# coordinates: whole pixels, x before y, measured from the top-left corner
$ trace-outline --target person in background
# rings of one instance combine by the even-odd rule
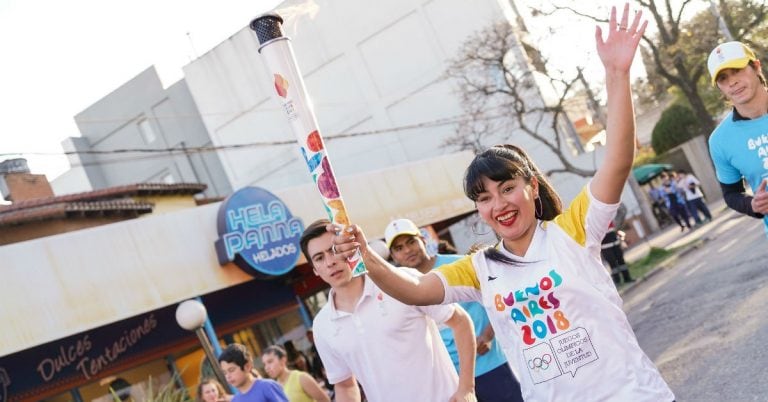
[[[661,188],[665,197],[666,207],[673,219],[677,222],[681,229],[681,233],[686,228],[690,230],[692,229],[689,219],[688,209],[686,204],[684,195],[680,191],[672,177],[667,172],[661,174],[662,186]]]
[[[309,373],[313,370],[310,359],[306,355],[305,353],[297,349],[292,341],[289,340],[283,343],[283,347],[287,354],[287,363],[289,369],[294,369]]]
[[[282,386],[284,391],[290,402],[331,402],[328,394],[324,391],[313,377],[307,373],[299,370],[292,370],[287,367],[287,353],[283,347],[273,345],[266,348],[262,354],[262,361],[264,365],[264,369],[268,376],[278,382]]]
[[[317,275],[331,287],[327,302],[313,320],[313,329],[316,346],[325,366],[329,381],[334,385],[336,402],[357,402],[361,400],[358,382],[362,387],[368,400],[372,402],[475,401],[474,389],[475,339],[472,322],[464,310],[453,305],[420,307],[406,305],[383,293],[367,275],[353,276],[346,262],[335,257],[332,234],[325,230],[331,221],[323,219],[310,223],[300,238],[301,249]],[[460,372],[458,378],[449,356],[439,337],[436,324],[445,324],[453,328],[460,362]],[[404,275],[416,275],[414,270],[400,269]]]
[[[483,306],[478,302],[458,303],[469,315],[473,322],[477,344],[475,370],[475,391],[478,402],[523,402],[518,381],[514,376],[504,354],[495,338],[495,334]],[[427,242],[418,227],[410,219],[396,219],[389,223],[385,229],[385,243],[395,264],[401,267],[414,268],[423,274],[448,263],[458,260],[464,256],[441,254],[430,256],[426,246]],[[440,328],[440,335],[457,371],[460,371],[458,355],[451,328]]]
[[[311,328],[306,331],[306,336],[311,346],[308,357],[310,360],[310,365],[313,369],[310,373],[315,379],[329,391],[333,398],[333,385],[329,383],[327,377],[323,363],[316,346],[315,343],[313,330]]]
[[[235,343],[227,346],[222,352],[218,358],[219,363],[228,383],[237,389],[240,393],[233,397],[232,402],[289,402],[280,385],[276,382],[272,380],[259,378],[254,372],[251,354],[244,345]]]
[[[764,138],[768,130],[768,84],[762,70],[761,62],[750,47],[740,42],[733,41],[720,44],[709,55],[707,64],[711,77],[712,85],[717,87],[733,108],[713,132],[709,139],[709,150],[726,203],[732,209],[749,216],[763,220],[765,232],[768,236],[768,193],[766,189],[766,177],[768,177],[768,155],[766,151]],[[750,185],[754,195],[747,195],[744,180]]]
[[[660,226],[664,226],[673,220],[666,207],[666,198],[662,190],[652,182],[648,183],[650,187],[649,194],[652,205],[652,211]]]
[[[634,281],[629,273],[629,268],[624,259],[624,255],[622,246],[623,240],[623,232],[618,230],[614,221],[610,223],[608,233],[607,231],[601,243],[601,257],[608,263],[611,270],[611,274],[614,284],[619,285],[623,279],[625,285]]]
[[[685,195],[687,205],[690,213],[693,217],[697,225],[703,223],[704,220],[711,221],[712,217],[710,212],[704,200],[704,195],[701,190],[699,180],[692,174],[687,173],[685,170],[677,170],[678,186]],[[699,217],[699,211],[703,215],[703,219]]]
[[[199,402],[227,402],[232,400],[232,396],[227,393],[222,385],[215,378],[207,377],[200,381],[197,388],[196,399]]]

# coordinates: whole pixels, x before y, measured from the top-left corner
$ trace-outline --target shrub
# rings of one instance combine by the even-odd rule
[[[683,105],[675,104],[665,110],[656,124],[652,132],[652,145],[657,155],[660,155],[702,133],[702,127],[692,110],[688,107]]]

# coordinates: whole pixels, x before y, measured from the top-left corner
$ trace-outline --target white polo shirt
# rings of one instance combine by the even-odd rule
[[[458,377],[434,322],[443,323],[451,317],[454,311],[454,305],[422,306],[408,306],[383,293],[370,279],[365,277],[363,294],[352,313],[336,310],[332,289],[328,302],[315,317],[313,325],[316,346],[324,364],[329,382],[335,384],[354,375],[362,386],[369,402],[442,402],[447,401],[457,391]]]

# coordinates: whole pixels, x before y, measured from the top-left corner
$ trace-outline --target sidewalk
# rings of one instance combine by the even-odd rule
[[[703,235],[710,232],[706,230],[700,230],[711,225],[717,225],[739,213],[728,209],[723,199],[708,205],[713,217],[712,221],[697,227],[692,230],[686,230],[682,233],[676,224],[667,227],[639,241],[624,252],[625,261],[628,263],[633,263],[645,257],[649,252],[652,247],[665,249],[669,250],[678,247],[689,244],[701,239]]]
[[[723,199],[707,205],[713,215],[713,220],[691,230],[680,231],[678,224],[671,225],[643,239],[625,251],[624,255],[626,263],[630,264],[640,260],[647,256],[652,247],[668,250],[677,249],[675,253],[662,262],[656,267],[647,272],[644,276],[635,279],[636,281],[620,288],[618,293],[623,294],[629,291],[664,268],[673,265],[677,259],[694,250],[711,239],[713,230],[707,230],[722,224],[729,219],[736,217],[739,213],[730,209],[726,205]]]

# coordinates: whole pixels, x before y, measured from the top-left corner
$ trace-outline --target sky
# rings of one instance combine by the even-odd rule
[[[166,88],[183,77],[182,67],[245,27],[252,18],[275,7],[279,0],[135,0],[127,1],[105,0],[0,0],[0,131],[0,160],[25,156],[32,172],[46,174],[50,181],[70,168],[60,144],[65,138],[80,136],[73,117],[153,64]],[[59,156],[23,155],[6,155],[19,152],[30,153],[55,153]]]
[[[252,18],[277,6],[279,0],[67,0],[0,0],[0,117],[0,160],[17,157],[27,158],[32,173],[46,174],[51,181],[69,168],[60,143],[66,138],[80,136],[73,117],[153,64],[166,88],[183,77],[182,67],[245,27]],[[585,38],[578,41],[565,40],[565,46],[550,45],[543,51],[556,65],[571,66],[589,58],[595,59],[593,33],[595,23],[588,22],[575,24],[568,20],[549,19],[545,24],[535,19],[528,25],[535,35],[544,37],[551,30],[560,38]],[[523,0],[534,4],[540,0]],[[595,2],[612,4],[602,0]]]

